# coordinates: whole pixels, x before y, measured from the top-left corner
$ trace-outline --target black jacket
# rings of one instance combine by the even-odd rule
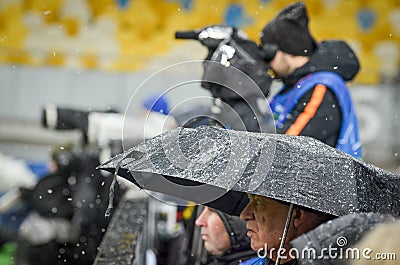
[[[231,244],[231,248],[226,251],[220,256],[210,256],[207,265],[236,265],[240,262],[257,256],[256,252],[250,248],[250,239],[247,235],[246,223],[236,216],[231,216],[220,211],[217,211],[224,224],[229,236]]]
[[[339,74],[345,81],[349,81],[353,79],[359,70],[359,63],[355,54],[352,50],[345,42],[336,40],[322,42],[306,64],[296,70],[289,76],[282,80],[285,85],[285,89],[279,92],[284,93],[296,88],[293,86],[303,77],[311,73],[323,71],[329,71]],[[331,146],[335,146],[338,138],[342,122],[341,113],[338,100],[334,93],[327,87],[326,93],[313,118],[311,118],[299,135],[309,136],[317,139]],[[277,129],[277,133],[285,133],[304,110],[306,106],[310,101],[314,89],[310,89],[300,100],[287,119],[283,126]]]

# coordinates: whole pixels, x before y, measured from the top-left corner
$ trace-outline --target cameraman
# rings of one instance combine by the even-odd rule
[[[334,40],[317,43],[311,35],[308,28],[308,15],[304,3],[299,2],[290,5],[281,10],[277,16],[264,27],[261,34],[261,47],[277,79],[281,79],[284,85],[278,94],[274,96],[270,105],[276,119],[277,132],[292,135],[310,136],[358,158],[362,158],[361,145],[359,138],[357,119],[351,97],[345,82],[352,80],[359,70],[359,62],[351,48],[343,41]]]
[[[111,218],[106,218],[104,214],[108,205],[108,196],[112,178],[104,178],[96,168],[99,163],[97,153],[76,153],[63,147],[55,150],[52,155],[54,166],[54,171],[40,179],[34,188],[24,190],[24,199],[30,204],[32,209],[29,215],[19,228],[17,249],[15,255],[15,265],[65,264],[88,265],[93,263],[98,247]],[[113,203],[117,204],[122,192],[117,185]]]

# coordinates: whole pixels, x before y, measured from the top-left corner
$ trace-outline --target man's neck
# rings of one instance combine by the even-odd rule
[[[303,66],[308,62],[310,58],[306,56],[291,56],[290,60],[289,75],[291,74],[297,69]]]

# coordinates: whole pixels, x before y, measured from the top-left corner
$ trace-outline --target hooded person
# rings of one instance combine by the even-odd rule
[[[204,246],[208,254],[207,265],[237,265],[245,261],[256,257],[256,253],[251,249],[250,240],[246,235],[247,231],[245,224],[239,217],[230,215],[206,206],[198,217],[195,222],[196,225],[201,227],[201,235],[204,242]]]
[[[286,7],[280,11],[278,15],[263,28],[260,39],[263,56],[270,66],[276,79],[282,80],[283,86],[279,92],[273,96],[270,105],[276,119],[277,133],[283,133],[291,135],[300,135],[312,137],[358,158],[362,158],[361,145],[359,138],[357,118],[350,94],[346,85],[346,81],[351,81],[359,70],[359,62],[354,52],[345,42],[338,40],[323,41],[318,44],[310,33],[308,26],[309,21],[305,5],[301,2],[297,2]]]

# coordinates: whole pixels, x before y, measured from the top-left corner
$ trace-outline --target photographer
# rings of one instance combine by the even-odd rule
[[[92,264],[96,255],[98,246],[111,218],[107,218],[104,214],[108,205],[110,187],[112,178],[104,178],[96,169],[99,163],[97,153],[77,153],[64,148],[57,149],[53,154],[54,171],[40,179],[34,188],[22,190],[23,194],[23,199],[31,205],[31,210],[29,215],[20,226],[15,257],[15,265],[70,264]],[[113,203],[117,204],[122,192],[117,185]]]

